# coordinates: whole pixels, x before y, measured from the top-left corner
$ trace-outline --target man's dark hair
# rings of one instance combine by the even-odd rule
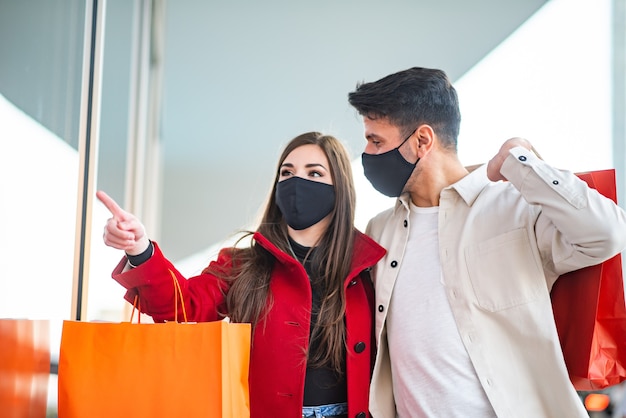
[[[356,90],[348,94],[348,101],[357,110],[360,115],[374,119],[385,118],[395,125],[399,127],[403,135],[408,135],[417,127],[422,124],[427,124],[431,126],[441,141],[443,146],[448,149],[456,150],[461,118],[457,94],[446,74],[443,70],[414,67],[387,76],[375,82],[363,83],[358,84]]]

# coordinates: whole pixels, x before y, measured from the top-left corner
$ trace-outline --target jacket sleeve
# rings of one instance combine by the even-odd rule
[[[541,209],[535,224],[535,234],[545,269],[552,272],[555,280],[559,275],[588,266],[599,264],[626,249],[626,216],[623,210],[610,199],[603,196],[570,171],[560,170],[550,166],[530,151],[522,147],[514,147],[501,167],[501,173],[514,185],[528,203],[538,205]]]
[[[174,321],[176,315],[179,322],[184,321],[181,301],[177,294],[172,272],[180,286],[185,306],[185,311],[188,322],[201,322],[221,320],[227,314],[224,294],[228,290],[228,286],[224,281],[205,271],[200,275],[187,279],[164,256],[157,243],[153,241],[154,253],[150,259],[135,268],[128,269],[125,256],[113,271],[112,276],[115,280],[128,290],[124,298],[129,302],[134,303],[135,295],[139,295],[139,307],[142,312],[152,317],[155,322]],[[222,250],[217,260],[212,262],[219,270],[224,271],[230,263],[231,259],[228,251]]]

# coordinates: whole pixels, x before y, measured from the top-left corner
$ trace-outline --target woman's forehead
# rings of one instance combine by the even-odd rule
[[[328,160],[322,148],[314,144],[306,144],[296,148],[289,153],[283,162],[283,165],[287,164],[292,165],[306,165],[314,163],[317,164],[321,164],[328,168]]]

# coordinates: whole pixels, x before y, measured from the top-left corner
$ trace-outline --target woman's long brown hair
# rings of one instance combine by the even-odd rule
[[[312,265],[319,266],[319,275],[324,291],[317,323],[313,324],[311,339],[318,338],[320,342],[320,347],[315,356],[308,359],[309,365],[316,367],[327,366],[339,373],[345,356],[345,300],[343,283],[350,270],[354,240],[355,193],[350,162],[346,149],[335,137],[315,132],[309,132],[298,136],[287,144],[278,162],[274,181],[258,231],[281,250],[290,254],[287,225],[276,203],[275,194],[281,164],[292,151],[301,146],[311,144],[319,146],[328,158],[336,199],[328,228],[320,239],[313,256]],[[227,314],[233,322],[248,322],[255,326],[271,308],[273,298],[269,291],[269,285],[274,262],[274,258],[261,246],[253,242],[249,248],[239,248],[233,251],[233,268],[225,279],[233,282],[226,296]],[[214,275],[220,272],[211,271]]]

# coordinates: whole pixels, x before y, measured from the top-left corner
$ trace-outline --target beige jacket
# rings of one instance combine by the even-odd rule
[[[499,417],[567,418],[588,417],[577,394],[570,383],[562,355],[551,309],[550,290],[560,274],[586,266],[597,264],[626,249],[626,215],[622,209],[590,188],[572,173],[554,169],[521,146],[511,150],[501,169],[508,182],[489,182],[483,166],[441,192],[439,212],[439,241],[444,285],[461,337],[488,398]],[[371,219],[366,232],[389,251],[373,270],[376,292],[376,334],[378,349],[370,393],[370,410],[374,418],[396,418],[385,321],[399,266],[402,261],[408,236],[408,194],[397,199],[396,206]]]

